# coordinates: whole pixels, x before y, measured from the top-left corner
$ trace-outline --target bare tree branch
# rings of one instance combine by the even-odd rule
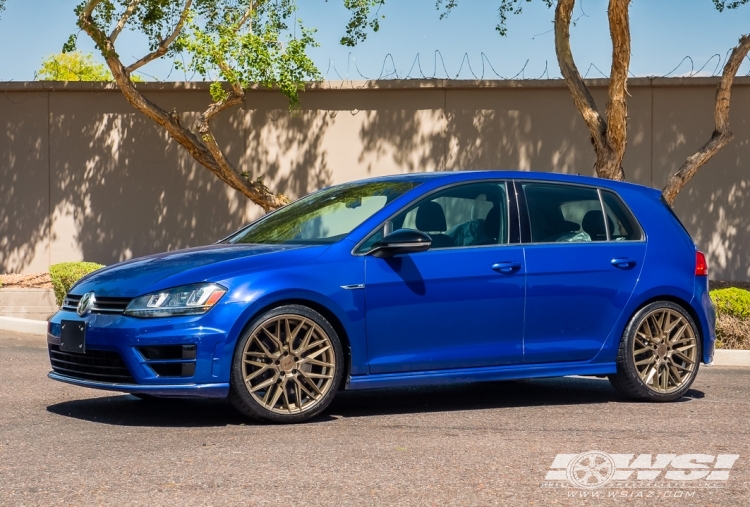
[[[731,92],[733,81],[741,64],[750,51],[750,34],[746,34],[739,39],[739,43],[733,50],[723,69],[722,77],[717,89],[714,114],[715,130],[707,143],[687,159],[676,173],[671,176],[669,181],[662,191],[662,195],[667,202],[672,205],[680,191],[702,166],[732,140],[734,136],[730,130],[729,119]]]
[[[141,0],[132,0],[131,2],[123,13],[115,28],[113,30],[109,37],[110,42],[113,44],[121,32],[124,28],[128,20],[137,7]]]
[[[235,31],[239,31],[246,22],[251,18],[254,11],[256,7],[256,2],[254,1],[250,3],[248,8],[243,15],[236,26]],[[252,34],[252,25],[250,28]]]
[[[233,89],[233,93],[241,99],[244,99],[244,91],[240,82],[236,79],[235,74],[229,66],[219,58],[217,58],[217,63],[219,67],[224,73],[229,82]]]
[[[89,1],[84,8],[81,15],[83,17],[91,17],[93,11],[100,2],[101,4],[101,0],[89,0]]]
[[[186,19],[193,0],[187,0],[177,23],[172,33],[166,38],[161,41],[156,50],[153,51],[143,57],[126,68],[126,72],[129,74],[150,62],[166,54],[169,47],[176,39],[179,35]]]
[[[592,95],[586,86],[574,61],[570,44],[570,27],[575,0],[558,0],[555,12],[555,42],[556,52],[561,71],[568,87],[576,107],[581,114],[590,132],[597,158],[594,167],[598,176],[609,177],[614,171],[609,170],[613,161],[616,161],[616,157],[609,143],[607,134],[608,126],[606,121],[599,112]]]
[[[210,121],[221,112],[235,105],[241,104],[244,100],[244,90],[241,95],[236,94],[234,90],[223,100],[212,103],[199,119],[198,124],[198,131],[204,144],[215,160],[220,172],[217,176],[234,188],[242,187],[247,190],[242,192],[267,212],[289,203],[289,199],[282,195],[276,195],[259,180],[250,181],[243,175],[238,173],[226,157],[217,142],[210,127]]]
[[[608,160],[607,165],[601,169],[601,176],[611,179],[624,180],[624,173],[622,164],[627,142],[627,101],[626,96],[631,44],[629,26],[629,15],[628,11],[630,0],[610,0],[608,12],[610,31],[612,42],[612,61],[608,94],[609,98],[606,111],[607,119],[607,143],[612,151],[612,160]]]

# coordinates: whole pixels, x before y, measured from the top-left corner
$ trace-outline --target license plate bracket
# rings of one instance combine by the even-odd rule
[[[60,351],[82,354],[85,354],[86,350],[86,323],[81,321],[69,321],[63,320],[61,323],[61,328]]]

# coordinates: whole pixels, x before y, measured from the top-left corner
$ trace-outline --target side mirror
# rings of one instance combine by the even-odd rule
[[[431,245],[431,237],[427,234],[423,232],[411,229],[399,229],[388,234],[378,243],[376,244],[374,249],[369,252],[369,254],[379,258],[390,257],[397,254],[422,252],[428,250]]]

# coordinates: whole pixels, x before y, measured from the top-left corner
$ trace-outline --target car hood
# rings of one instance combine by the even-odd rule
[[[286,265],[315,257],[321,254],[327,247],[299,245],[230,245],[222,244],[188,249],[152,255],[127,261],[104,268],[90,274],[83,278],[71,289],[71,293],[79,295],[92,291],[101,296],[110,297],[133,297],[168,288],[205,281],[216,281],[232,273]]]

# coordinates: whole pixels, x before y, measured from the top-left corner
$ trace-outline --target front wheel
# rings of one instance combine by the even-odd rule
[[[343,374],[344,357],[340,341],[334,329],[324,317],[310,308],[299,305],[285,305],[269,311],[257,318],[238,342],[233,359],[229,400],[238,410],[249,417],[280,423],[300,422],[315,416],[327,407],[335,395]]]
[[[617,360],[617,373],[608,378],[617,391],[629,398],[647,401],[671,401],[682,397],[695,380],[699,368],[700,337],[693,319],[680,305],[666,301],[658,301],[645,306],[633,316],[624,333],[619,348]]]

